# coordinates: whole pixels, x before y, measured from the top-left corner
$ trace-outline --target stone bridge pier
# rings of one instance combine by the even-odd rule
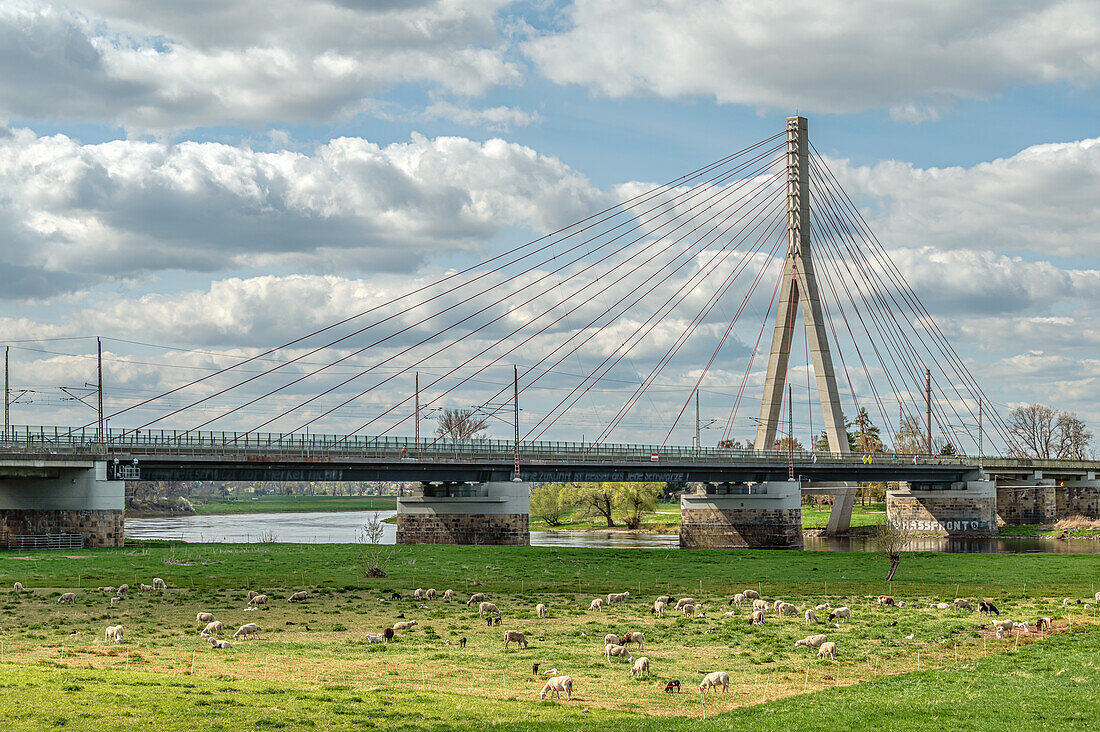
[[[511,482],[461,483],[425,483],[410,496],[399,497],[397,501],[397,526],[396,543],[404,544],[530,545],[529,506],[530,483]]]
[[[107,461],[60,461],[0,460],[0,534],[19,536],[51,534],[82,534],[88,547],[122,547],[124,540],[124,519],[125,493],[123,480],[109,480]]]
[[[897,489],[887,491],[887,518],[891,523],[919,534],[931,534],[943,536],[977,536],[990,535],[996,533],[997,490],[994,482],[981,479],[949,483],[908,483]]]
[[[801,519],[801,490],[798,481],[772,481],[760,483],[707,483],[702,493],[684,494],[681,499],[681,514],[680,549],[770,548],[800,549],[804,546]]]

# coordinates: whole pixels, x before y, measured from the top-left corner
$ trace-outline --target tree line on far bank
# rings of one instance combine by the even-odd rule
[[[606,527],[616,527],[616,519],[629,529],[640,528],[644,515],[654,511],[659,500],[687,487],[685,483],[663,482],[584,482],[568,483],[554,482],[541,484],[534,489],[530,497],[529,508],[530,516],[543,521],[550,526],[561,526],[566,517],[576,512],[587,517],[606,522]]]

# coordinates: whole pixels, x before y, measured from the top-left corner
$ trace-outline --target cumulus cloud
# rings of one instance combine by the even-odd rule
[[[524,48],[542,74],[559,84],[578,84],[609,97],[656,95],[664,97],[701,96],[758,107],[844,113],[874,108],[893,108],[895,115],[907,121],[934,119],[941,104],[964,98],[988,98],[1009,85],[1062,82],[1091,85],[1100,79],[1100,54],[1095,39],[1100,31],[1100,6],[1081,0],[1004,0],[962,3],[915,0],[887,3],[870,0],[806,0],[784,3],[761,3],[750,0],[666,0],[641,6],[628,0],[577,0],[566,13],[565,30],[535,34]]]
[[[403,3],[342,3],[325,0],[191,4],[183,13],[176,6],[120,0],[77,0],[62,7],[18,0],[0,7],[0,113],[17,118],[74,118],[115,123],[137,130],[173,130],[212,125],[265,125],[272,121],[317,122],[348,117],[375,104],[374,96],[401,83],[425,84],[429,89],[461,95],[479,95],[496,86],[518,83],[522,71],[505,57],[505,46],[495,30],[494,16],[505,0],[444,0]]]
[[[491,130],[506,130],[516,127],[525,127],[538,122],[540,118],[537,112],[528,112],[524,110],[506,106],[478,109],[458,105],[448,102],[435,102],[427,107],[419,116],[424,119],[443,119],[467,126],[483,126]]]
[[[65,136],[40,137],[23,128],[0,141],[0,226],[9,242],[0,259],[12,272],[35,273],[19,288],[5,288],[5,297],[43,295],[99,281],[167,270],[211,272],[282,262],[320,271],[412,271],[435,252],[475,251],[508,226],[544,232],[584,216],[605,203],[606,195],[559,161],[522,146],[494,139],[481,143],[455,137],[429,139],[416,135],[408,142],[381,147],[359,138],[337,138],[307,154],[284,150],[262,152],[215,143],[162,144],[127,140],[87,146]]]

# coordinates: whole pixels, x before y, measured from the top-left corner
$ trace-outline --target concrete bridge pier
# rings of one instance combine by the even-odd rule
[[[706,483],[704,493],[684,494],[681,499],[681,515],[680,549],[770,548],[789,549],[801,549],[803,545],[801,518],[801,494],[800,483],[796,481],[773,481],[761,483]]]
[[[0,534],[19,536],[50,534],[83,534],[85,547],[122,547],[124,540],[124,519],[125,493],[123,480],[108,480],[108,464],[104,461],[61,461],[5,460],[0,465]]]
[[[944,536],[979,536],[990,535],[996,532],[997,491],[995,482],[980,480],[968,480],[951,483],[908,483],[897,489],[887,491],[887,518],[891,523],[920,534],[930,534]]]
[[[857,491],[856,485],[851,483],[824,483],[815,482],[802,484],[802,494],[817,494],[830,495],[834,497],[826,530],[826,535],[834,535],[848,531],[851,526],[851,518]]]
[[[529,506],[530,484],[525,482],[486,482],[482,483],[425,483],[410,496],[399,497],[397,503],[397,544],[530,545]]]
[[[1055,488],[1056,515],[1057,519],[1073,516],[1082,516],[1092,519],[1100,519],[1100,483],[1094,471],[1090,471],[1081,478],[1062,480]]]

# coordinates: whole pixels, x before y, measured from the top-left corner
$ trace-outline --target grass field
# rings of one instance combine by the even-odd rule
[[[253,500],[247,497],[237,500],[212,500],[207,503],[194,503],[195,512],[201,514],[226,514],[260,512],[320,512],[337,511],[396,510],[396,499],[392,497],[300,495],[281,496],[277,495],[262,495]]]
[[[1062,605],[1062,598],[1088,599],[1100,588],[1100,555],[907,555],[890,587],[883,582],[885,563],[872,555],[816,552],[599,550],[516,547],[393,547],[384,579],[362,578],[359,547],[344,545],[190,545],[150,543],[109,550],[0,556],[0,587],[20,580],[32,593],[0,595],[0,721],[7,728],[143,726],[155,712],[164,729],[308,726],[319,728],[377,726],[468,727],[472,719],[507,728],[587,726],[601,721],[638,729],[700,724],[704,710],[695,687],[704,672],[723,669],[731,674],[731,692],[706,698],[706,717],[716,726],[765,721],[807,728],[838,726],[824,710],[891,727],[930,728],[932,720],[974,720],[952,728],[974,728],[991,712],[1007,723],[1046,718],[1048,727],[1077,728],[1100,721],[1098,706],[1084,703],[1096,691],[1100,618],[1079,604]],[[729,595],[746,586],[805,607],[824,602],[852,607],[852,621],[839,627],[769,616],[766,626],[749,626],[745,607],[725,618]],[[927,607],[956,597],[993,598],[1006,618],[1056,617],[1060,632],[1042,640],[1035,633],[999,640],[979,628],[986,619]],[[602,654],[605,632],[644,631],[653,674],[648,680],[631,678],[628,664],[607,664]],[[503,610],[504,626],[490,628],[461,602],[387,600],[394,589],[407,595],[416,587],[454,588],[460,600],[482,590]],[[229,652],[214,652],[197,637],[197,611],[211,611],[228,626],[256,621],[264,631],[258,640],[235,642]],[[542,681],[529,670],[535,661],[573,676],[577,698],[561,704],[537,700]],[[709,618],[651,617],[647,610],[655,594],[698,598]],[[163,576],[170,588],[164,593],[135,592],[115,608],[94,587],[151,580]],[[818,661],[792,642],[813,632],[825,632],[840,648],[838,662]],[[386,646],[367,644],[364,634],[392,624],[400,614],[419,623]],[[592,597],[629,589],[628,603],[598,612],[586,610]],[[244,589],[264,590],[271,598],[270,610],[244,612]],[[502,629],[522,630],[531,642],[527,649],[502,649]],[[123,644],[104,644],[103,627],[120,622],[127,628]],[[879,608],[872,597],[884,591],[910,603],[906,608]],[[668,696],[661,691],[667,678],[680,678],[687,693]],[[311,590],[307,602],[289,605],[284,598],[301,587]],[[58,606],[57,595],[77,591],[76,605]],[[537,602],[549,604],[551,618],[535,618]],[[444,645],[465,636],[466,648]]]
[[[647,514],[643,517],[642,530],[659,533],[678,533],[681,519],[679,503],[658,504],[656,512]],[[601,518],[593,518],[578,511],[574,511],[564,514],[562,526],[552,527],[534,517],[530,518],[530,527],[534,530],[551,530],[606,529],[606,522]],[[880,502],[864,506],[858,503],[853,508],[851,526],[856,527],[870,526],[885,518],[885,504]],[[804,529],[814,529],[825,528],[828,523],[831,506],[814,507],[802,505],[802,521]],[[616,522],[617,528],[624,529],[624,524],[618,518]]]

